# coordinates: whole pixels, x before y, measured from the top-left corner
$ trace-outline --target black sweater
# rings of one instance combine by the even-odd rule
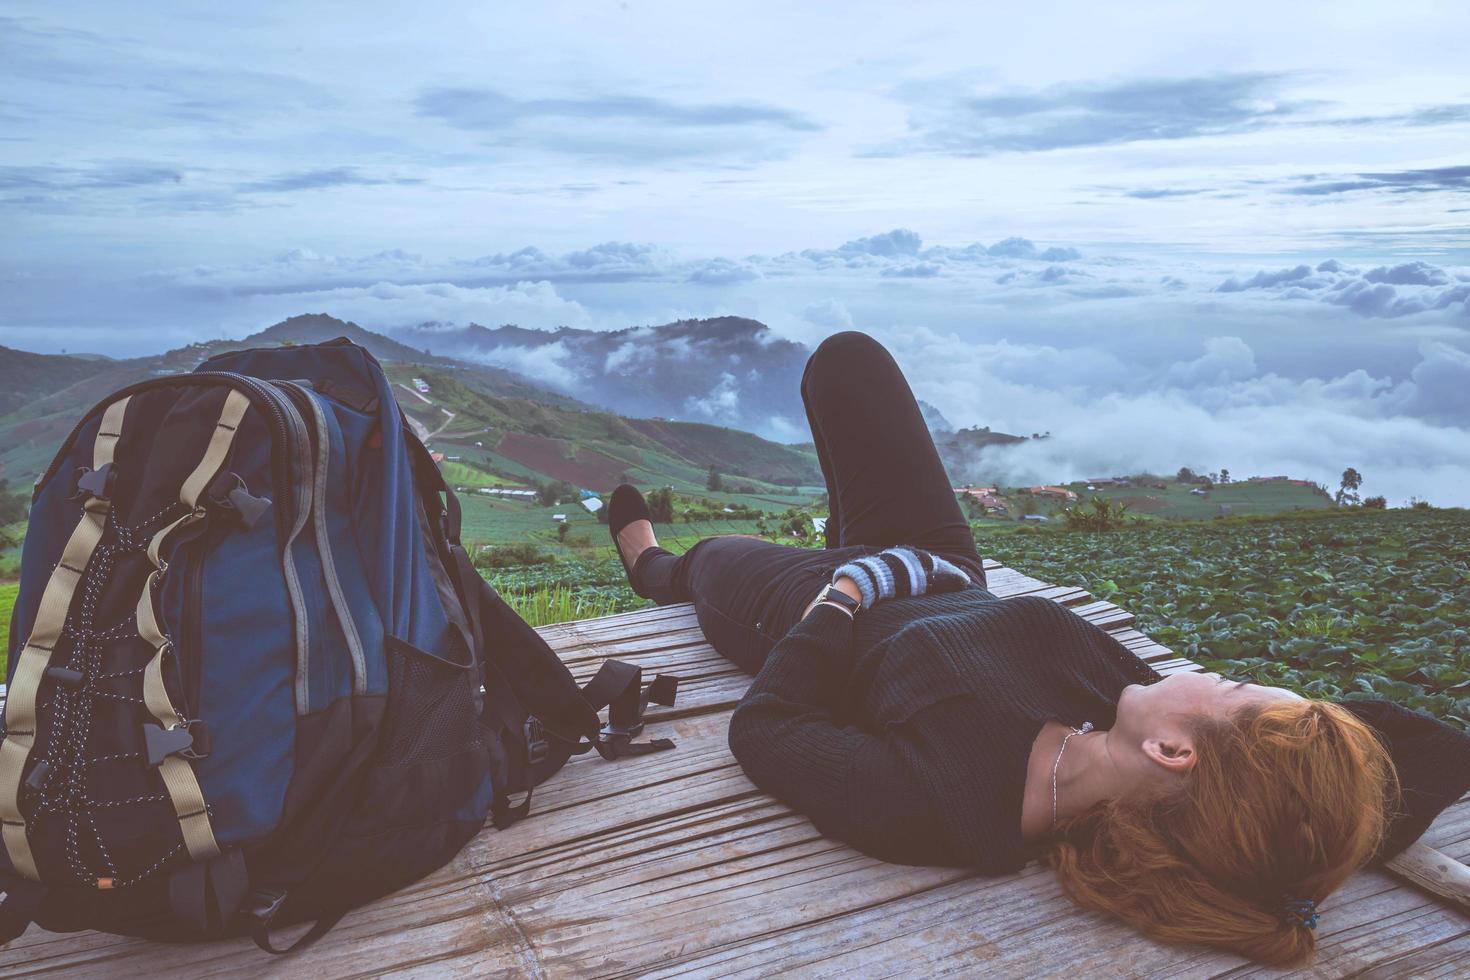
[[[810,817],[819,830],[882,859],[904,863],[966,866],[996,875],[1020,869],[1033,854],[1021,836],[1021,805],[1032,742],[1048,719],[1111,728],[1118,698],[1126,684],[1156,682],[1161,676],[1107,633],[1049,599],[1031,596],[1001,601],[983,588],[885,601],[860,614],[855,624],[841,611],[820,606],[777,643],[731,719],[730,748],[754,783]]]
[[[1158,682],[1160,675],[1110,635],[1064,607],[1040,596],[1000,600],[983,588],[882,602],[851,620],[839,610],[820,606],[778,641],[732,718],[728,739],[733,753],[754,783],[809,817],[820,831],[881,859],[902,863],[967,866],[989,875],[1018,871],[1037,851],[1021,835],[1021,805],[1031,748],[1046,719],[1111,728],[1119,695],[1126,684]],[[1439,812],[1470,789],[1470,738],[1429,717],[1383,700],[1345,702],[1388,743],[1406,790],[1407,811],[1395,821],[1381,857],[1390,857],[1417,838]]]

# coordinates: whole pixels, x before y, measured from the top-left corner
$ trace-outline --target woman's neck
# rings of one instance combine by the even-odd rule
[[[1053,767],[1056,775],[1056,818],[1059,823],[1086,810],[1098,801],[1115,797],[1124,789],[1124,772],[1110,752],[1108,730],[1071,735],[1072,729],[1058,722],[1048,721],[1036,737],[1029,764],[1023,804],[1023,838],[1030,843],[1045,838],[1052,833]],[[1067,738],[1063,752],[1062,740]]]

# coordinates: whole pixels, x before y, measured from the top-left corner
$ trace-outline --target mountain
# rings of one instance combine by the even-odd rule
[[[435,355],[364,328],[350,321],[343,321],[325,314],[308,314],[291,317],[237,342],[219,342],[214,347],[219,350],[288,344],[320,343],[343,336],[364,347],[381,361],[390,362],[434,364],[442,368],[464,371],[466,383],[486,394],[503,397],[525,398],[569,407],[592,408],[587,403],[563,393],[551,391],[530,381],[520,374],[484,363],[468,362]]]
[[[4,415],[49,393],[69,387],[73,383],[95,375],[110,362],[63,355],[41,355],[0,346],[0,415]]]
[[[291,317],[242,340],[196,343],[151,357],[114,361],[0,350],[0,476],[19,486],[41,473],[77,419],[109,392],[146,378],[191,371],[214,353],[248,347],[316,343],[344,336],[368,349],[383,363],[406,415],[422,435],[461,467],[451,479],[459,483],[565,481],[604,492],[626,477],[641,485],[670,485],[687,492],[702,491],[711,466],[720,472],[727,486],[766,494],[795,485],[821,486],[813,445],[790,440],[809,436],[798,387],[809,349],[775,336],[762,323],[733,316],[602,333],[565,327],[554,331],[425,324],[390,337],[320,313]],[[936,409],[920,403],[942,454],[953,473],[968,472],[982,448],[1024,441],[1022,437],[953,427]],[[551,390],[540,380],[549,375],[566,390]]]
[[[733,485],[745,484],[758,493],[793,485],[820,485],[821,474],[811,451],[771,442],[752,434],[709,424],[623,418],[561,393],[549,391],[504,368],[432,354],[342,320],[319,314],[293,317],[242,340],[196,343],[155,356],[121,361],[93,360],[0,349],[0,377],[6,397],[0,415],[0,475],[18,487],[29,483],[43,470],[78,418],[110,392],[146,378],[191,371],[214,353],[247,347],[314,343],[345,336],[367,348],[382,362],[405,412],[418,431],[472,472],[457,473],[468,483],[568,481],[593,490],[610,490],[624,475],[643,485],[672,485],[683,491],[701,490],[712,465]]]
[[[778,336],[758,321],[732,316],[606,331],[563,327],[553,330],[428,323],[392,331],[396,340],[442,355],[514,371],[535,383],[605,407],[621,415],[697,421],[742,429],[780,440],[806,435],[806,423],[798,386],[809,348]]]

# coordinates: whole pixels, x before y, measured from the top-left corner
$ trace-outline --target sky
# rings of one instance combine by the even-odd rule
[[[1470,506],[1470,70],[1464,66],[1470,6],[1445,3],[1099,4],[554,2],[531,4],[42,4],[11,0],[0,8],[0,345],[42,351],[155,352],[198,339],[245,336],[293,313],[328,312],[379,330],[427,321],[614,329],[693,316],[746,315],[807,344],[841,328],[867,330],[891,348],[919,394],[957,424],[1054,435],[1010,457],[1022,477],[1056,480],[1148,467],[1295,475],[1335,485],[1347,465],[1364,473],[1363,493]]]

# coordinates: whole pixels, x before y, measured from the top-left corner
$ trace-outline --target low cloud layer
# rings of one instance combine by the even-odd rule
[[[1258,369],[1250,346],[1237,337],[1207,337],[1202,354],[1139,375],[1098,348],[1053,349],[1033,346],[968,344],[953,335],[924,330],[883,333],[919,394],[954,420],[984,419],[996,430],[1029,433],[1044,420],[1051,437],[1003,449],[988,449],[965,479],[1027,484],[1146,470],[1168,474],[1185,464],[1201,472],[1226,467],[1237,477],[1283,473],[1336,486],[1338,475],[1349,465],[1365,474],[1364,493],[1384,495],[1396,507],[1412,496],[1443,504],[1470,504],[1470,353],[1445,343],[1424,343],[1410,376],[1397,382],[1359,368],[1337,377],[1292,379]]]
[[[1048,480],[1112,470],[1227,467],[1239,475],[1282,472],[1330,483],[1349,464],[1369,475],[1365,488],[1398,503],[1411,496],[1470,502],[1470,269],[1418,259],[1368,265],[1333,259],[1264,269],[1114,255],[1008,235],[966,245],[932,245],[911,229],[899,228],[839,244],[776,254],[692,258],[648,243],[610,242],[560,253],[530,247],[468,259],[438,260],[399,250],[352,258],[297,251],[243,266],[201,266],[150,279],[149,287],[248,310],[252,330],[268,316],[320,309],[384,330],[426,321],[608,329],[736,312],[810,346],[839,329],[867,329],[890,344],[921,395],[957,425],[981,424],[1022,434],[1051,430],[1053,437],[982,459],[976,478]],[[587,372],[637,381],[655,363],[676,362],[688,340],[676,337],[654,350],[636,329],[585,364],[585,353],[551,343],[530,350],[507,346],[475,355],[567,393],[577,395]],[[750,427],[774,438],[805,438],[799,411],[773,412],[769,378],[752,378],[737,359],[673,409],[683,417]]]
[[[1363,317],[1399,318],[1434,312],[1442,312],[1470,317],[1470,273],[1448,270],[1423,261],[1414,261],[1360,271],[1329,259],[1313,267],[1304,264],[1285,269],[1258,272],[1248,278],[1229,277],[1216,288],[1220,293],[1241,293],[1258,290],[1283,300],[1324,302],[1344,307]]]

